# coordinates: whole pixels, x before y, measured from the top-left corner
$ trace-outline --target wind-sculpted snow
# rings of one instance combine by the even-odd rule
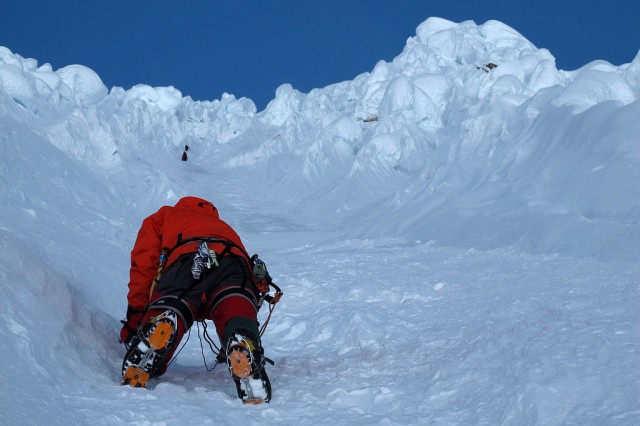
[[[568,105],[573,107],[573,111],[579,113],[585,111],[591,107],[607,101],[616,101],[625,105],[635,102],[638,98],[638,89],[630,86],[623,73],[618,74],[615,68],[607,63],[599,62],[595,62],[587,65],[577,72],[576,77],[563,93],[555,100],[554,105]]]
[[[107,90],[100,78],[93,70],[81,65],[69,65],[54,72],[49,64],[45,64],[39,67],[34,59],[25,59],[18,55],[14,55],[9,49],[0,46],[0,87],[18,103],[35,113],[45,114],[48,110],[43,108],[43,103],[65,104],[72,103],[76,106],[84,108],[95,104],[107,95]]]
[[[76,64],[55,70],[0,46],[0,313],[0,355],[5,362],[0,378],[0,424],[237,424],[239,418],[246,424],[639,424],[639,309],[637,294],[640,254],[640,55],[621,67],[596,60],[575,71],[558,70],[551,52],[533,45],[514,29],[493,20],[481,25],[431,18],[422,23],[397,57],[349,80],[305,93],[283,84],[265,110],[258,112],[252,100],[225,94],[218,100],[195,102],[173,87],[106,88],[94,71]],[[235,397],[233,384],[223,366],[208,374],[204,368],[196,331],[166,375],[145,390],[119,387],[119,369],[124,350],[117,342],[119,320],[125,313],[130,250],[142,218],[188,194],[213,200],[225,220],[238,229],[250,252],[259,252],[286,293],[264,338],[275,395],[267,407],[244,407]],[[188,162],[180,161],[185,145],[189,145]]]
[[[487,248],[515,244],[534,251],[547,250],[602,254],[606,245],[589,248],[571,243],[578,236],[593,232],[594,219],[622,218],[609,229],[628,250],[640,236],[635,225],[640,219],[635,204],[636,186],[627,184],[617,200],[593,187],[610,188],[640,178],[637,157],[624,155],[640,124],[632,118],[638,102],[640,59],[619,67],[597,60],[576,71],[556,70],[554,57],[545,49],[538,49],[514,29],[494,20],[479,26],[470,21],[458,24],[432,17],[419,26],[414,37],[409,38],[403,51],[391,62],[380,61],[371,72],[303,95],[286,83],[276,90],[275,99],[260,113],[251,100],[227,94],[212,102],[194,102],[176,89],[139,85],[127,90],[113,87],[108,95],[94,72],[76,64],[54,71],[2,48],[0,84],[6,94],[28,110],[23,113],[39,123],[35,131],[62,151],[115,173],[131,159],[151,165],[180,155],[185,144],[191,146],[190,164],[215,164],[218,170],[237,170],[262,191],[291,194],[283,208],[297,213],[295,220],[324,227],[350,222],[355,236],[409,236]],[[563,188],[564,181],[547,171],[548,164],[537,160],[557,156],[574,165],[573,180],[563,195],[549,198],[549,192],[535,189],[543,185]],[[511,232],[523,215],[537,215],[535,231]],[[578,206],[563,203],[573,193],[585,194]],[[601,192],[612,202],[602,205]],[[544,213],[530,207],[545,205]],[[596,131],[580,131],[585,125]],[[403,218],[399,221],[386,219],[390,216]]]

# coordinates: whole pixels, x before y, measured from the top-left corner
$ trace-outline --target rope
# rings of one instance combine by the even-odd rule
[[[203,359],[205,367],[208,372],[212,372],[217,366],[220,363],[219,358],[220,354],[220,350],[210,337],[207,331],[207,326],[205,321],[202,321],[203,327],[203,335],[205,340],[216,357],[216,361],[215,365],[211,368],[209,368],[207,363],[201,336],[200,335],[200,331],[199,322],[196,322],[198,332],[198,336],[200,343],[201,348],[201,352]]]
[[[276,288],[276,292],[273,297],[269,300],[269,312],[268,316],[266,320],[262,326],[259,332],[259,336],[262,337],[271,318],[273,311],[275,308],[275,306],[279,301],[283,294],[280,290],[279,287],[275,286],[276,285],[272,283],[272,285]]]

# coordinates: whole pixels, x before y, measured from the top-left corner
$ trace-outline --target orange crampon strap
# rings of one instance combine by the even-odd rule
[[[252,372],[251,362],[245,348],[243,346],[239,346],[236,348],[232,347],[227,355],[229,368],[234,376],[241,379],[247,378]]]
[[[159,321],[155,326],[155,327],[148,339],[150,347],[156,350],[160,350],[164,349],[168,347],[171,340],[175,331],[173,326],[169,322],[163,321]]]
[[[130,366],[126,371],[123,377],[121,384],[125,385],[129,385],[132,387],[145,387],[150,378],[150,373],[146,372],[141,368],[134,366]]]

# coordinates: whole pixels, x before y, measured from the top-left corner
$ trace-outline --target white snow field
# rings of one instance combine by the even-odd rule
[[[228,94],[210,102],[195,102],[172,87],[106,88],[98,75],[81,64],[56,70],[0,46],[0,422],[5,425],[638,425],[640,420],[640,55],[620,67],[598,60],[573,71],[558,70],[551,52],[537,48],[515,30],[497,21],[455,23],[432,17],[421,24],[393,62],[380,61],[370,73],[304,94],[284,84],[264,111],[256,111],[253,101]],[[224,365],[207,372],[196,330],[165,376],[141,390],[119,385],[124,347],[118,343],[119,321],[125,315],[130,251],[143,218],[187,194],[209,198],[243,238],[250,252],[258,252],[285,293],[263,338],[267,354],[276,364],[268,369],[274,389],[271,404],[243,406]],[[185,144],[191,147],[188,162],[179,161]],[[205,344],[206,363],[212,367],[214,356]]]

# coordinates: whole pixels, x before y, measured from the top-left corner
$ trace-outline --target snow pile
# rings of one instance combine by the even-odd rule
[[[281,86],[266,109],[259,113],[251,100],[226,94],[219,101],[195,102],[172,87],[105,88],[93,71],[75,64],[56,71],[0,47],[0,284],[1,288],[0,354],[10,368],[3,368],[0,416],[6,424],[236,424],[240,417],[246,424],[636,424],[640,421],[637,284],[640,271],[640,145],[640,56],[619,68],[598,60],[574,71],[557,70],[552,53],[534,46],[514,29],[493,20],[481,25],[426,19],[393,62],[380,61],[369,73],[305,94],[288,85]],[[187,194],[212,199],[224,219],[238,229],[250,251],[260,253],[286,294],[264,337],[267,354],[277,362],[270,370],[275,394],[269,407],[243,407],[224,368],[204,371],[196,330],[165,377],[145,390],[119,387],[119,369],[124,349],[115,341],[126,306],[129,253],[142,218]],[[191,146],[188,163],[179,160],[185,144]]]
[[[175,109],[180,103],[182,99],[182,95],[180,91],[172,87],[158,87],[154,88],[147,85],[137,85],[125,93],[125,101],[128,101],[132,99],[139,99],[150,105],[155,105],[163,111],[170,111]]]
[[[70,65],[53,72],[50,64],[38,65],[36,60],[23,58],[19,55],[14,55],[9,49],[0,46],[0,88],[15,101],[34,112],[41,112],[44,103],[71,103],[75,106],[85,108],[98,102],[107,95],[108,91],[97,74],[93,70],[81,65]]]
[[[492,20],[479,27],[471,22],[456,24],[432,17],[420,26],[401,54],[390,63],[382,61],[370,72],[348,82],[313,91],[304,98],[284,86],[260,118],[287,129],[271,152],[290,152],[304,159],[300,169],[298,159],[275,170],[296,170],[290,179],[283,182],[283,191],[290,191],[291,182],[306,182],[295,195],[304,218],[323,207],[326,219],[351,220],[364,236],[401,235],[484,248],[518,244],[533,252],[557,251],[601,256],[611,252],[609,247],[615,240],[616,252],[635,259],[634,249],[640,237],[637,226],[639,187],[629,184],[639,179],[635,149],[639,124],[633,118],[637,111],[639,56],[630,64],[617,68],[599,61],[572,72],[556,70],[554,57],[545,49],[537,49],[513,29]],[[595,187],[610,188],[624,183],[621,191],[593,191]],[[295,135],[296,144],[285,145],[287,133]],[[572,170],[550,170],[555,162],[561,169],[570,162]],[[399,223],[386,218],[402,214],[406,219]],[[608,227],[602,235],[595,221]],[[314,203],[320,193],[323,202]],[[567,204],[567,195],[575,199]]]
[[[604,61],[595,61],[579,69],[571,85],[554,101],[554,105],[569,105],[573,107],[574,112],[582,112],[598,104],[608,101],[616,101],[625,105],[635,102],[638,98],[637,80],[633,82],[633,78],[637,76],[638,71],[637,66],[638,56],[635,61],[636,65],[632,65],[622,72],[618,72],[617,68]]]

